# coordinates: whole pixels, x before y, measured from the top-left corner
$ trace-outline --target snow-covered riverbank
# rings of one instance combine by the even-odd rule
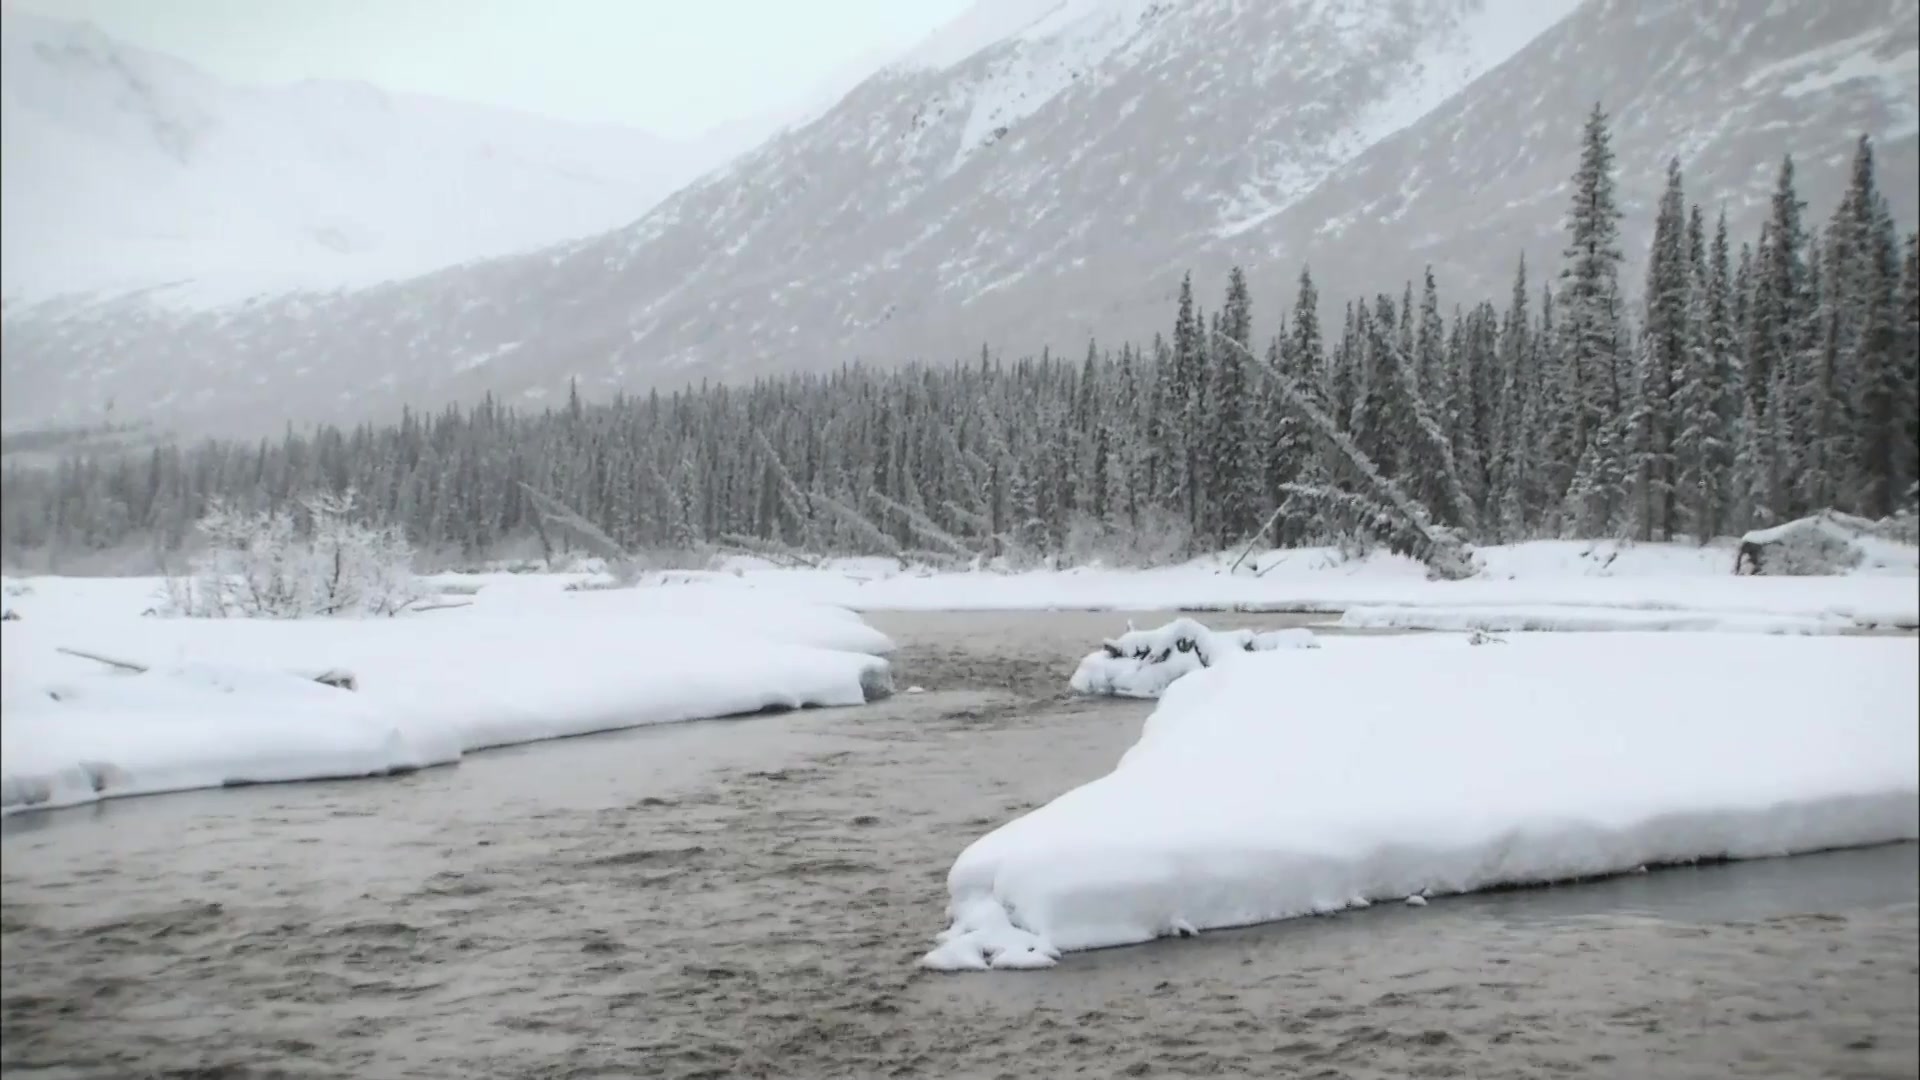
[[[1920,582],[1912,548],[1893,544],[1851,574],[1816,577],[1735,577],[1733,547],[1576,541],[1538,541],[1476,549],[1484,570],[1462,582],[1428,580],[1424,565],[1382,552],[1350,560],[1331,548],[1272,551],[1251,558],[1230,572],[1233,555],[1210,556],[1177,566],[1140,570],[1092,568],[956,573],[903,568],[889,559],[841,560],[814,569],[772,568],[759,560],[731,559],[727,567],[740,584],[858,610],[1068,610],[1309,611],[1336,614],[1358,607],[1418,608],[1434,619],[1530,620],[1548,629],[1739,629],[1802,633],[1865,626],[1920,625]],[[1647,611],[1691,615],[1669,627],[1649,625]]]
[[[46,808],[121,796],[253,782],[382,775],[453,762],[470,750],[612,729],[806,706],[854,705],[891,690],[885,655],[893,643],[848,611],[738,590],[640,590],[565,592],[559,579],[503,579],[450,602],[468,605],[390,618],[273,620],[143,618],[159,582],[137,579],[8,581],[8,607],[20,617],[3,625],[4,711],[0,718],[0,811]],[[138,674],[59,650],[78,650],[144,667]],[[353,691],[314,681],[327,671],[351,674]]]
[[[888,643],[853,611],[926,610],[1311,611],[1347,628],[1634,630],[1723,630],[1810,635],[1920,624],[1920,585],[1910,547],[1890,546],[1848,575],[1788,578],[1733,576],[1730,548],[1547,541],[1481,549],[1482,574],[1463,582],[1431,581],[1417,562],[1385,554],[1349,559],[1330,549],[1263,552],[1235,568],[1226,555],[1158,569],[934,572],[866,558],[801,569],[731,558],[712,571],[653,573],[636,589],[570,591],[588,574],[444,574],[428,579],[450,607],[384,620],[183,620],[141,616],[160,601],[159,579],[8,579],[5,642],[4,768],[0,797],[7,811],[137,793],[239,782],[382,774],[448,762],[473,749],[615,728],[784,707],[859,703],[884,686]],[[150,668],[133,676],[55,650],[80,649]],[[329,668],[352,672],[360,688],[341,692],[311,681]]]

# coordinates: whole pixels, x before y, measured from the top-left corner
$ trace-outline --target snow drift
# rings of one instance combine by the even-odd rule
[[[847,612],[725,590],[690,589],[567,595],[552,578],[493,599],[483,587],[471,608],[386,619],[143,619],[122,584],[46,580],[11,601],[28,609],[0,635],[4,676],[0,702],[0,814],[120,796],[240,783],[379,775],[452,762],[469,750],[643,725],[802,707],[855,705],[891,692],[888,639]],[[148,667],[136,675],[56,651],[72,645]],[[327,669],[352,672],[359,688],[349,692],[312,681]]]
[[[940,970],[1048,966],[1060,953],[1337,910],[1383,900],[1579,878],[1706,858],[1752,858],[1920,837],[1920,657],[1915,640],[1611,633],[1523,636],[1479,648],[1451,636],[1333,641],[1320,650],[1245,654],[1173,684],[1114,771],[986,835],[962,852],[949,875],[951,925],[922,963]]]

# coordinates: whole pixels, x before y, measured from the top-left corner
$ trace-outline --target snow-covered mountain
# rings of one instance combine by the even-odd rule
[[[1812,212],[1831,206],[1857,132],[1877,138],[1883,181],[1904,224],[1912,224],[1920,91],[1915,91],[1917,0],[1407,0],[1365,5],[1329,0],[986,0],[896,64],[863,82],[810,125],[786,132],[670,198],[633,225],[578,242],[337,295],[308,295],[185,314],[147,301],[9,310],[4,325],[5,416],[81,415],[111,395],[195,423],[367,416],[490,393],[537,404],[576,378],[588,394],[865,361],[950,360],[989,346],[1009,353],[1082,347],[1088,338],[1141,340],[1166,324],[1181,272],[1214,289],[1230,263],[1247,266],[1265,332],[1309,262],[1328,301],[1395,286],[1432,261],[1449,300],[1502,295],[1516,255],[1557,266],[1558,232],[1585,112],[1598,100],[1615,115],[1628,253],[1637,258],[1667,156],[1680,154],[1696,196],[1728,194],[1733,227],[1748,230],[1783,151],[1794,151]]]
[[[765,137],[772,124],[683,144],[631,129],[582,125],[342,82],[314,82],[263,88],[228,85],[179,60],[118,43],[91,26],[8,11],[0,25],[0,85],[4,291],[10,302],[66,292],[106,292],[178,282],[171,303],[207,303],[293,289],[366,284],[605,231],[634,221],[669,193]]]
[[[1609,111],[1623,210],[1622,235],[1636,293],[1668,160],[1678,155],[1686,172],[1687,195],[1712,211],[1724,204],[1737,243],[1756,236],[1785,152],[1795,156],[1797,189],[1808,206],[1809,224],[1823,224],[1838,201],[1859,134],[1874,137],[1879,178],[1902,228],[1915,226],[1920,96],[1920,7],[1914,0],[1715,0],[1593,0],[1495,73],[1355,159],[1332,180],[1244,234],[1222,232],[1193,265],[1221,271],[1234,261],[1264,265],[1306,257],[1335,292],[1381,286],[1381,269],[1414,279],[1428,262],[1455,298],[1503,297],[1517,253],[1526,251],[1537,283],[1558,272],[1579,118],[1598,101]]]

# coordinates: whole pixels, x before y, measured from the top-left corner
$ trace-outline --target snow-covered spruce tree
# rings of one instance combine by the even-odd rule
[[[1492,498],[1492,461],[1498,454],[1498,404],[1502,386],[1499,371],[1499,317],[1491,303],[1483,301],[1464,315],[1457,312],[1446,364],[1451,406],[1442,419],[1443,427],[1451,431],[1454,457],[1465,496],[1474,508],[1474,519],[1485,526],[1497,515]]]
[[[1287,401],[1272,380],[1261,380],[1271,416],[1267,496],[1281,511],[1269,541],[1286,548],[1324,539],[1319,523],[1286,495],[1287,484],[1323,486],[1330,481],[1304,418]],[[1320,326],[1318,312],[1319,297],[1309,271],[1303,267],[1287,334],[1276,340],[1270,355],[1299,393],[1330,417],[1338,414],[1330,400],[1329,360]]]
[[[1201,347],[1202,325],[1194,305],[1190,273],[1181,282],[1169,362],[1163,364],[1159,459],[1161,504],[1193,521],[1197,515],[1198,482],[1194,442],[1199,438],[1201,380],[1204,374]]]
[[[1707,395],[1707,387],[1689,383],[1691,343],[1688,299],[1694,275],[1688,244],[1687,223],[1680,164],[1677,158],[1669,161],[1665,191],[1660,201],[1646,274],[1645,305],[1638,376],[1638,393],[1633,442],[1636,480],[1635,531],[1641,540],[1671,540],[1674,519],[1676,458],[1674,411],[1685,414],[1691,397]],[[1699,457],[1696,449],[1682,446],[1679,456],[1686,460]],[[1695,420],[1703,419],[1703,405],[1695,410]]]
[[[1524,255],[1518,263],[1508,309],[1502,320],[1495,361],[1499,383],[1494,409],[1493,449],[1488,464],[1488,525],[1496,539],[1511,540],[1526,535],[1532,519],[1533,434],[1539,413],[1537,368],[1531,353],[1526,266]]]
[[[1776,369],[1792,366],[1809,326],[1808,315],[1806,241],[1803,220],[1805,205],[1796,194],[1792,156],[1785,156],[1780,167],[1767,218],[1754,259],[1751,306],[1749,313],[1749,388],[1765,412]]]
[[[1916,365],[1913,352],[1900,353],[1898,244],[1889,208],[1877,189],[1872,143],[1863,135],[1856,146],[1849,186],[1827,230],[1825,301],[1829,308],[1831,342],[1823,341],[1822,363],[1831,362],[1833,383],[1826,388],[1836,397],[1825,408],[1849,429],[1843,437],[1835,432],[1831,451],[1846,460],[1835,480],[1846,496],[1844,502],[1870,517],[1887,517],[1899,504],[1899,494],[1913,480],[1915,448],[1903,437],[1901,418],[1903,385]]]
[[[1795,435],[1793,506],[1797,512],[1812,513],[1836,507],[1841,480],[1848,462],[1850,426],[1846,399],[1848,376],[1842,368],[1842,309],[1845,300],[1824,286],[1824,273],[1814,279],[1823,283],[1815,290],[1816,304],[1811,313],[1816,322],[1815,337],[1801,352],[1797,362],[1794,397],[1799,421]]]
[[[1563,498],[1576,534],[1605,536],[1615,511],[1613,475],[1618,467],[1619,370],[1620,322],[1618,272],[1621,259],[1614,163],[1606,115],[1597,103],[1586,121],[1580,162],[1573,178],[1573,197],[1567,220],[1568,238],[1559,294],[1560,371],[1562,407],[1552,421],[1548,458],[1554,471],[1553,497]]]
[[[1204,532],[1211,544],[1217,547],[1239,542],[1263,518],[1263,488],[1259,468],[1259,446],[1254,436],[1252,409],[1254,402],[1252,380],[1257,377],[1248,371],[1252,350],[1252,316],[1250,295],[1243,272],[1235,266],[1230,273],[1227,295],[1219,316],[1219,334],[1207,349],[1210,375],[1207,397],[1210,408],[1204,432],[1210,511],[1202,518],[1212,527]],[[1219,340],[1231,341],[1235,347],[1220,348]]]
[[[1354,396],[1350,418],[1346,426],[1356,446],[1384,476],[1395,477],[1400,456],[1397,434],[1401,427],[1393,410],[1396,397],[1391,388],[1398,385],[1396,374],[1391,369],[1398,361],[1389,346],[1394,327],[1392,301],[1382,293],[1371,309],[1364,303],[1357,304],[1354,324],[1355,340],[1352,349],[1355,360]]]
[[[1324,398],[1330,416],[1336,420],[1344,431],[1352,432],[1351,422],[1356,406],[1361,373],[1360,359],[1355,353],[1361,337],[1357,323],[1356,304],[1348,300],[1344,309],[1341,337],[1338,346],[1327,351],[1327,366],[1322,379]]]
[[[1405,351],[1415,376],[1416,399],[1440,427],[1451,435],[1452,449],[1457,460],[1463,448],[1459,422],[1462,418],[1454,364],[1459,359],[1460,329],[1459,313],[1456,308],[1450,349],[1446,325],[1440,313],[1437,287],[1430,265],[1425,267],[1417,315],[1403,307],[1403,323],[1412,334],[1403,336]]]
[[[1627,408],[1624,400],[1630,388],[1621,386],[1619,366],[1614,364],[1611,379],[1604,379],[1587,388],[1600,403],[1595,423],[1574,471],[1561,511],[1562,524],[1570,528],[1570,535],[1586,537],[1626,537],[1630,524],[1628,490],[1631,467],[1630,452],[1637,413]],[[1615,336],[1607,351],[1613,357],[1630,354],[1629,334],[1623,320],[1613,320]],[[1607,306],[1618,309],[1618,296],[1609,300]]]
[[[1920,480],[1916,480],[1916,447],[1920,447],[1920,234],[1910,232],[1905,239],[1899,290],[1895,354],[1902,361],[1894,366],[1897,373],[1892,380],[1894,421],[1889,440],[1887,486],[1907,509],[1919,512]],[[1898,493],[1901,480],[1907,484],[1904,494]]]
[[[1721,209],[1706,262],[1701,266],[1700,304],[1695,346],[1699,377],[1707,387],[1705,430],[1693,443],[1700,456],[1697,499],[1690,524],[1701,544],[1726,530],[1734,502],[1732,478],[1734,452],[1743,393],[1732,302],[1732,289],[1725,212]]]
[[[1711,537],[1712,505],[1715,498],[1708,475],[1712,454],[1709,446],[1719,439],[1722,426],[1718,413],[1718,375],[1713,366],[1708,314],[1710,268],[1702,209],[1696,203],[1690,208],[1687,225],[1687,283],[1685,305],[1685,352],[1678,370],[1672,406],[1673,437],[1672,454],[1674,497],[1670,526],[1703,542]]]
[[[1140,429],[1140,400],[1136,370],[1138,365],[1131,346],[1124,346],[1114,369],[1108,408],[1109,421],[1104,429],[1107,451],[1106,467],[1105,524],[1110,534],[1126,535],[1138,526],[1140,508],[1137,481],[1143,461],[1142,452],[1145,442]]]
[[[1398,313],[1395,342],[1398,347],[1399,355],[1404,358],[1417,385],[1424,379],[1431,383],[1432,375],[1420,371],[1416,363],[1413,293],[1411,281],[1403,282],[1403,291],[1397,308],[1388,308]]]

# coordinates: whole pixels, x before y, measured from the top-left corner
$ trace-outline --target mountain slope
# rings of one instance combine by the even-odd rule
[[[1873,135],[1880,181],[1903,228],[1915,224],[1917,137],[1920,127],[1920,6],[1910,0],[1778,3],[1594,0],[1500,70],[1410,128],[1359,156],[1336,178],[1253,232],[1214,243],[1196,264],[1220,268],[1237,260],[1263,265],[1311,258],[1316,274],[1337,291],[1383,286],[1382,268],[1413,278],[1430,262],[1453,297],[1502,296],[1518,253],[1526,251],[1536,283],[1557,272],[1564,239],[1562,220],[1576,156],[1578,124],[1595,101],[1609,110],[1623,210],[1622,247],[1636,268],[1647,250],[1667,160],[1678,155],[1686,172],[1688,195],[1713,211],[1723,198],[1735,242],[1757,234],[1784,152],[1796,158],[1796,185],[1812,224],[1822,224],[1839,200],[1858,134]],[[1638,292],[1638,270],[1626,281]]]
[[[371,416],[490,392],[533,405],[578,379],[587,394],[864,361],[949,360],[988,345],[1013,353],[1148,336],[1165,325],[1181,271],[1191,267],[1208,290],[1231,262],[1248,266],[1265,332],[1303,264],[1312,263],[1327,303],[1403,281],[1433,261],[1449,300],[1500,294],[1523,247],[1538,267],[1557,267],[1558,231],[1582,118],[1596,99],[1616,113],[1622,196],[1631,213],[1650,204],[1667,155],[1680,153],[1695,195],[1734,190],[1733,226],[1745,230],[1784,149],[1795,150],[1811,211],[1826,213],[1857,131],[1876,135],[1888,194],[1910,224],[1914,187],[1913,1],[1590,0],[1580,7],[1509,0],[1414,0],[1364,9],[1332,0],[989,0],[899,64],[860,85],[812,125],[785,134],[669,199],[631,227],[533,255],[499,259],[342,295],[294,297],[188,316],[140,303],[8,313],[4,359],[6,413],[83,413],[113,394],[198,426]],[[1630,259],[1643,250],[1648,213],[1625,222]]]
[[[169,298],[201,303],[289,289],[354,285],[416,274],[475,258],[521,251],[631,223],[664,196],[744,146],[675,143],[634,130],[574,125],[512,112],[328,81],[259,89],[227,85],[176,59],[119,44],[88,25],[9,12],[3,18],[0,92],[4,274],[8,300],[191,281]]]

